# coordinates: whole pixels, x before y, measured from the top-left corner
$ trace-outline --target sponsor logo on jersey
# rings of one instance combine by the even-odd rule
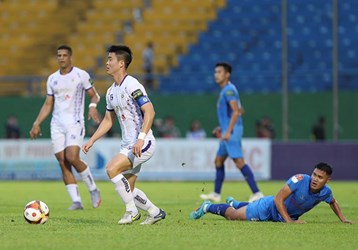
[[[304,178],[303,175],[296,175],[291,178],[293,183],[297,183],[297,182],[302,180]]]
[[[139,89],[138,89],[134,91],[133,91],[131,95],[132,95],[133,99],[135,99],[135,100],[142,96],[143,96],[143,92]]]
[[[235,94],[233,90],[227,90],[226,93],[227,96],[234,96]]]

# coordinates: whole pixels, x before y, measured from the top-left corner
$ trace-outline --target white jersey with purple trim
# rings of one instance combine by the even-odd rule
[[[70,72],[64,75],[60,74],[59,70],[54,73],[50,75],[47,81],[47,95],[54,96],[54,108],[52,113],[52,117],[51,124],[54,124],[62,126],[68,126],[79,122],[84,125],[84,111],[85,91],[86,91],[92,88],[92,81],[88,73],[85,71],[76,67],[73,67]]]
[[[108,90],[106,96],[107,107],[106,107],[108,111],[113,111],[115,112],[121,128],[122,134],[122,147],[131,147],[136,143],[138,134],[140,133],[143,123],[143,113],[139,107],[145,103],[149,102],[146,92],[142,84],[140,84],[138,80],[133,77],[127,74],[119,85],[113,84]],[[146,139],[155,140],[151,129],[147,134]],[[142,104],[138,100],[139,94],[144,103]]]

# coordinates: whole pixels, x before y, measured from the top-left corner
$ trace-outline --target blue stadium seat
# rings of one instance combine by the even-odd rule
[[[161,90],[165,92],[183,92],[198,93],[216,91],[218,90],[213,78],[213,67],[219,61],[227,61],[233,65],[232,81],[237,84],[240,92],[279,92],[281,88],[281,67],[282,62],[281,51],[282,47],[281,36],[281,0],[262,0],[258,1],[246,0],[228,0],[225,8],[218,11],[217,19],[208,23],[208,30],[199,34],[198,43],[191,45],[186,55],[178,56],[179,65],[171,71],[168,76],[161,78]],[[331,90],[332,86],[332,21],[331,17],[332,9],[331,1],[323,0],[289,0],[288,5],[288,16],[289,86],[289,90],[298,92]],[[358,67],[358,53],[355,48],[358,43],[358,0],[346,0],[339,3],[339,72],[350,72]],[[341,88],[358,89],[358,78],[347,73],[339,79]]]

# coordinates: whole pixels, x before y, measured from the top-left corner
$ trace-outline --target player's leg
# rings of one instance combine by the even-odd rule
[[[253,173],[249,165],[245,163],[244,159],[242,158],[235,158],[237,159],[233,159],[238,169],[240,169],[240,170],[249,186],[252,192],[252,194],[249,199],[249,202],[253,202],[265,196],[260,192]]]
[[[91,197],[92,207],[95,208],[99,207],[99,206],[101,202],[100,192],[98,188],[97,187],[89,167],[88,166],[85,162],[81,160],[79,156],[80,148],[79,146],[68,146],[65,150],[65,155],[66,161],[68,161],[76,170],[80,175],[87,188],[90,193]]]
[[[108,162],[107,167],[107,173],[112,182],[115,186],[115,189],[117,193],[121,198],[126,207],[126,211],[123,217],[119,220],[118,224],[130,224],[134,221],[140,219],[140,214],[135,204],[133,196],[131,190],[130,184],[127,179],[123,174],[126,171],[132,169],[132,163],[127,156],[128,152],[126,149],[120,152],[124,152],[118,154]]]
[[[131,153],[129,156],[130,159],[133,159],[133,168],[125,172],[125,176],[128,180],[130,184],[135,203],[137,207],[147,212],[148,214],[147,218],[140,225],[150,225],[156,223],[161,220],[165,219],[166,215],[165,211],[159,208],[151,202],[145,193],[141,190],[135,187],[135,182],[139,173],[141,169],[142,164],[150,159],[154,153],[155,149],[155,144],[156,146],[155,140],[146,140],[142,150],[142,154],[140,158],[134,157]]]
[[[147,212],[148,214],[146,220],[141,223],[142,225],[149,224],[153,224],[165,218],[166,217],[166,213],[161,209],[154,205],[151,201],[143,191],[135,187],[135,182],[137,178],[137,176],[133,174],[126,174],[125,176],[128,180],[129,181],[136,206],[142,210]]]
[[[199,208],[191,213],[190,216],[191,219],[198,219],[205,215],[203,214],[209,213],[222,216],[229,220],[246,220],[246,207],[248,206],[243,206],[238,209],[234,209],[234,208],[227,204],[213,204],[209,201],[205,201]]]
[[[83,209],[81,198],[79,194],[78,187],[75,177],[72,172],[72,167],[70,163],[69,162],[65,160],[65,151],[61,151],[55,154],[56,158],[59,163],[61,170],[63,178],[63,180],[66,186],[67,191],[72,201],[72,205],[67,209],[72,210]]]
[[[90,192],[91,198],[92,208],[98,208],[101,202],[100,192],[97,187],[89,167],[88,167],[87,163],[80,159],[80,150],[83,143],[83,138],[85,133],[83,125],[79,123],[69,128],[66,134],[65,149],[65,154],[66,160],[72,164],[72,165],[80,175],[88,190]]]
[[[233,160],[237,168],[240,170],[249,186],[253,194],[249,199],[249,202],[252,202],[263,197],[263,195],[260,191],[258,187],[253,173],[251,169],[248,164],[246,164],[243,158],[243,153],[242,149],[241,142],[240,140],[230,140],[226,142],[227,148],[229,155]]]
[[[201,198],[205,200],[211,200],[215,202],[220,202],[221,198],[221,191],[222,187],[225,177],[225,172],[224,163],[227,157],[227,151],[224,142],[220,142],[220,145],[214,162],[216,169],[216,175],[214,185],[214,192],[208,194],[204,194],[200,195]]]
[[[72,210],[83,209],[81,198],[79,194],[76,179],[72,172],[72,167],[70,163],[65,159],[65,134],[60,127],[51,125],[51,140],[56,159],[59,163],[61,169],[63,180],[65,184],[68,193],[72,201],[72,205],[67,209]]]

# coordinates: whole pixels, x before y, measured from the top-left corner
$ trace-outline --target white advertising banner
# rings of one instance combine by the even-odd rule
[[[194,140],[180,139],[157,139],[156,150],[155,154],[147,163],[143,164],[141,172],[139,176],[141,180],[213,180],[215,173],[214,160],[219,143],[217,139]],[[50,140],[43,139],[34,141],[26,140],[0,140],[0,179],[60,179],[61,175],[60,170],[53,154]],[[251,167],[257,180],[268,180],[271,176],[271,144],[270,140],[260,139],[243,139],[244,160]],[[105,168],[106,163],[119,151],[120,145],[120,140],[115,138],[105,138],[96,142],[87,155],[81,154],[82,159],[86,161],[90,166],[95,177],[99,179],[107,179]],[[231,160],[227,160],[225,166],[227,180],[239,180],[244,178]]]

